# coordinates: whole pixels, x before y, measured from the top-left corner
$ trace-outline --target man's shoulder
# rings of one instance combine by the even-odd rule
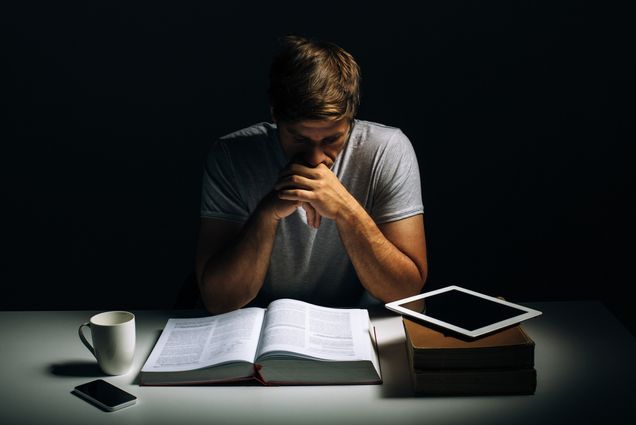
[[[232,157],[240,157],[244,158],[251,157],[262,157],[277,154],[275,146],[276,134],[276,125],[265,122],[261,122],[244,128],[237,130],[218,138],[213,141],[213,151],[223,151]]]
[[[385,146],[393,141],[397,139],[406,141],[408,140],[400,128],[375,122],[363,120],[356,120],[353,138],[355,144],[364,145],[370,148]]]
[[[400,129],[399,128],[381,123],[366,120],[356,119],[355,121],[355,125],[361,128],[369,131],[386,132],[390,133]]]
[[[262,170],[263,167],[278,167],[284,160],[284,156],[277,141],[276,126],[272,123],[262,122],[235,131],[213,140],[211,146],[208,156],[209,161],[217,162],[226,161],[232,163],[235,168],[239,167],[243,170]]]
[[[275,129],[275,125],[267,122],[260,122],[227,134],[218,139],[228,142],[255,141],[262,140],[267,140]]]

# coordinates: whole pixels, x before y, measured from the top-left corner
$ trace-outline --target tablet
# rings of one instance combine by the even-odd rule
[[[542,312],[517,304],[460,287],[455,285],[451,285],[440,289],[427,292],[385,304],[386,308],[402,315],[429,323],[471,338],[475,338],[524,321],[542,314]]]

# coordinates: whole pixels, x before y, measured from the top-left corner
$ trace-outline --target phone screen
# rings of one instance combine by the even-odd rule
[[[74,392],[80,396],[98,405],[98,406],[110,411],[115,410],[134,404],[136,400],[135,396],[101,379],[98,379],[75,387]]]

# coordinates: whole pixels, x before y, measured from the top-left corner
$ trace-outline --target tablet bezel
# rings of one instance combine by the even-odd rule
[[[461,334],[471,338],[475,338],[519,323],[542,314],[540,311],[518,304],[507,301],[455,285],[451,285],[446,287],[398,300],[385,304],[386,308],[399,314],[421,320]],[[505,320],[493,323],[489,325],[473,330],[466,329],[425,314],[419,313],[401,306],[403,304],[431,297],[441,293],[446,292],[456,290],[481,298],[521,310],[520,314],[514,316]]]

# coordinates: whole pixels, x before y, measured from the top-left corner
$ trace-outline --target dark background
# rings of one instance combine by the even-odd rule
[[[157,1],[142,5],[107,2],[67,5],[43,1],[1,6],[3,73],[0,188],[2,206],[1,309],[44,309],[169,308],[193,269],[202,165],[211,139],[270,117],[266,97],[268,67],[279,35],[297,33],[334,41],[355,55],[363,71],[361,118],[400,127],[414,143],[422,174],[430,268],[428,290],[454,283],[516,301],[600,299],[629,326],[635,326],[630,292],[635,282],[631,264],[634,253],[634,79],[633,24],[627,11],[611,5],[588,5],[572,1],[479,3],[466,1],[356,3],[340,2],[179,2]]]

